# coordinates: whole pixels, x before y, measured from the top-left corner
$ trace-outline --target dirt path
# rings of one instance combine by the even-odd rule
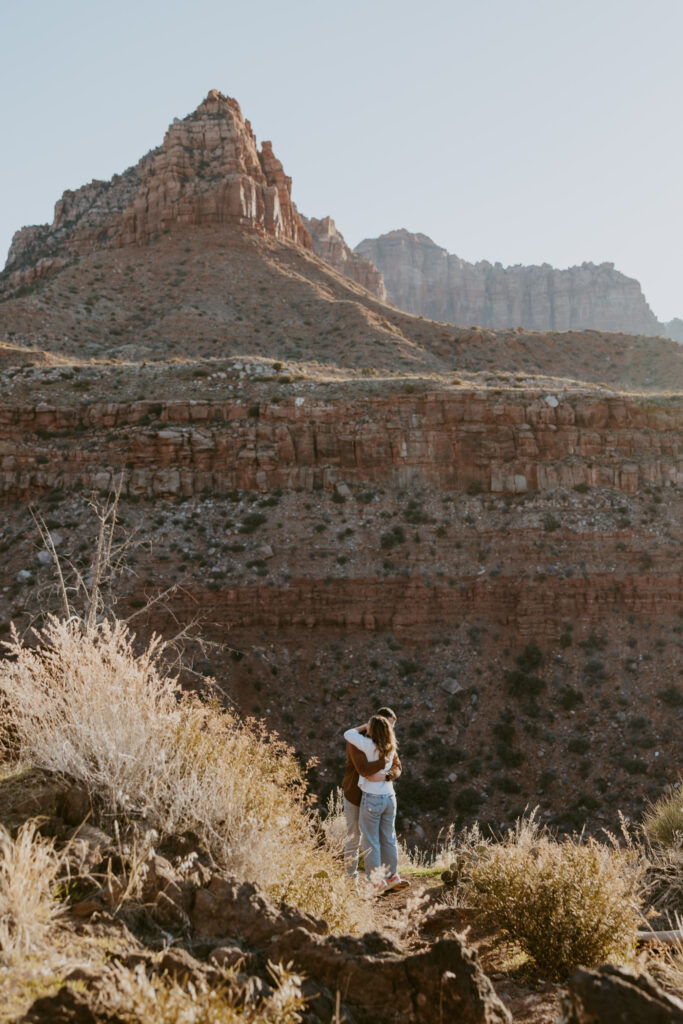
[[[471,911],[466,908],[452,908],[442,902],[445,890],[437,878],[412,877],[410,887],[404,890],[388,893],[379,902],[378,915],[381,926],[394,935],[406,950],[414,949],[449,933],[465,934],[469,945],[476,950],[483,968],[489,976],[498,995],[510,1011],[516,1024],[555,1024],[558,1018],[562,986],[535,977],[524,962],[524,957],[514,945],[506,942],[498,935],[485,930],[476,924]],[[414,920],[416,927],[409,927]]]

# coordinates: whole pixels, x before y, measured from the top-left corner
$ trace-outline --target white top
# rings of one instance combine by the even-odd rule
[[[352,728],[344,732],[344,739],[363,752],[366,756],[369,762],[380,759],[380,753],[371,738]],[[385,781],[374,782],[359,775],[359,787],[363,793],[393,793],[394,789],[392,781]],[[385,774],[390,768],[393,761],[393,753],[385,760],[385,767],[381,771]]]

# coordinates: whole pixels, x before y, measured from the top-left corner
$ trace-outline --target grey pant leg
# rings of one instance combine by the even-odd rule
[[[344,863],[346,873],[356,879],[358,870],[359,851],[361,838],[359,824],[360,807],[350,803],[345,796],[343,800],[346,825],[346,839],[344,849]]]

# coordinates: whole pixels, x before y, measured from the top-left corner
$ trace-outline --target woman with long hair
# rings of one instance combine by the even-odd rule
[[[378,894],[405,885],[398,873],[398,852],[395,829],[396,801],[393,784],[386,776],[397,753],[397,742],[391,722],[383,716],[375,715],[367,723],[365,734],[357,729],[349,729],[344,734],[344,739],[365,753],[368,761],[385,760],[384,769],[368,778],[359,777],[359,785],[362,792],[359,819],[366,877]]]

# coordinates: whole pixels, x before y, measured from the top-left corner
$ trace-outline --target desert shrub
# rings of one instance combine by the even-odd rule
[[[683,706],[683,692],[675,686],[673,685],[659,691],[658,694],[659,699],[672,707],[679,707]]]
[[[535,697],[539,695],[546,686],[545,680],[535,675],[526,673],[519,670],[513,670],[505,672],[505,677],[508,687],[509,692],[514,696],[519,698],[526,697]]]
[[[518,821],[500,842],[491,844],[473,867],[464,884],[467,898],[487,924],[501,930],[520,945],[543,973],[556,978],[565,977],[578,966],[596,966],[610,960],[623,960],[630,955],[634,947],[638,925],[637,906],[638,871],[634,860],[616,847],[574,837],[557,842],[532,817]]]
[[[559,702],[563,709],[570,710],[584,701],[583,694],[569,685],[562,690],[559,700]]]
[[[661,797],[647,808],[643,821],[643,828],[647,837],[652,842],[667,847],[673,847],[683,845],[683,783],[676,788]]]
[[[543,655],[536,643],[532,641],[525,647],[524,651],[517,656],[516,661],[519,669],[525,673],[529,673],[539,668],[543,660]]]
[[[382,533],[380,537],[380,545],[383,550],[389,550],[396,546],[405,542],[405,534],[403,528],[400,526],[395,526],[389,531]]]
[[[40,837],[36,830],[36,823],[29,821],[23,825],[14,840],[4,828],[0,827],[0,962],[7,962],[41,948],[45,943],[52,927],[62,912],[63,906],[55,900],[54,892],[56,877],[61,867],[61,859],[55,851],[52,843]]]
[[[240,878],[261,884],[274,899],[288,901],[328,920],[333,929],[359,928],[364,913],[332,853],[325,845],[307,806],[304,780],[292,750],[253,723],[241,723],[236,716],[181,690],[176,679],[165,673],[160,659],[164,648],[157,637],[137,656],[132,635],[122,623],[105,621],[85,632],[77,622],[63,622],[52,618],[38,636],[39,646],[29,650],[14,634],[9,648],[13,659],[0,663],[0,693],[7,697],[7,713],[16,732],[21,760],[79,781],[89,789],[98,819],[105,827],[144,820],[146,828],[155,828],[162,838],[190,830],[198,836],[215,860]]]
[[[456,810],[462,813],[475,813],[481,805],[482,801],[482,795],[478,790],[472,787],[466,787],[458,792],[454,799],[453,803]]]
[[[248,534],[253,532],[267,521],[267,517],[263,513],[255,512],[249,512],[243,517],[239,532],[243,534]]]

